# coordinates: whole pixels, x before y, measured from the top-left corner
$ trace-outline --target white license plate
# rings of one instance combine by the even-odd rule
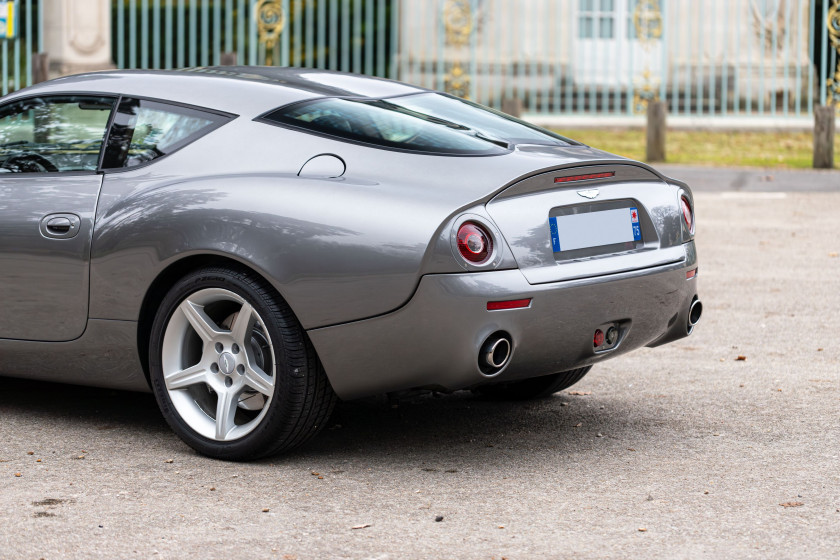
[[[638,211],[635,207],[617,209],[559,216],[549,218],[552,246],[554,253],[630,242],[641,241],[641,232]]]

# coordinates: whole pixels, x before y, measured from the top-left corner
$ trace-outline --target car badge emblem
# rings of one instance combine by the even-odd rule
[[[232,374],[236,364],[235,359],[232,355],[227,352],[225,352],[220,355],[219,364],[221,370],[223,374],[228,375]]]
[[[586,190],[578,191],[576,193],[585,198],[591,199],[595,199],[600,193],[598,189],[588,189]]]

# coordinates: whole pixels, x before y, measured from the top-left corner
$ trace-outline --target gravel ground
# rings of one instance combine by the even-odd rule
[[[661,348],[645,349],[600,365],[574,388],[541,402],[506,404],[484,401],[467,393],[419,397],[394,408],[379,400],[341,404],[328,430],[294,454],[252,464],[221,463],[197,456],[168,430],[151,396],[3,379],[0,387],[0,559],[117,558],[543,558],[837,558],[840,554],[840,225],[840,193],[712,192],[697,193],[700,287],[706,314],[692,337]]]

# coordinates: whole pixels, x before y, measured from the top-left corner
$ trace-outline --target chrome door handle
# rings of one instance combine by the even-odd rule
[[[74,214],[68,213],[58,213],[45,216],[40,223],[40,232],[45,237],[55,239],[66,239],[71,238],[79,233],[81,221],[80,217]]]

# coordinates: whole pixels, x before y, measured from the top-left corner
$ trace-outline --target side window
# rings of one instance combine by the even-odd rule
[[[31,98],[15,102],[0,108],[0,173],[96,171],[110,115],[116,100],[108,97],[70,95]]]
[[[130,168],[150,161],[173,152],[201,137],[227,121],[227,117],[204,111],[160,102],[123,97],[121,100],[113,122],[103,163],[103,168],[107,169]]]

